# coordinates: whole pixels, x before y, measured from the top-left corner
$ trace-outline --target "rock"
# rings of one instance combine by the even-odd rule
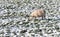
[[[23,30],[19,33],[23,33],[27,32],[27,30]]]

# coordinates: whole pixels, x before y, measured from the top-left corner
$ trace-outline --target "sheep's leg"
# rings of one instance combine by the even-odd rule
[[[46,19],[45,16],[46,15],[42,16],[42,20]]]

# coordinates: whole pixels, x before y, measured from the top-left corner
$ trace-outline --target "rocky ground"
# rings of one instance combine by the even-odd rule
[[[0,0],[0,37],[60,37],[60,0]],[[30,18],[26,15],[30,15],[31,12],[36,9],[41,9],[41,8],[45,10],[46,14],[46,18],[45,16],[46,19],[43,20],[38,18],[34,19],[34,18],[30,21],[27,19]]]

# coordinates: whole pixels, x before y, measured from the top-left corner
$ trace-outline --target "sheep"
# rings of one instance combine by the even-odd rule
[[[35,17],[42,17],[42,19],[45,18],[45,11],[42,9],[36,9],[35,11],[34,9],[30,15],[30,18],[28,19],[32,19],[33,17],[37,18]]]

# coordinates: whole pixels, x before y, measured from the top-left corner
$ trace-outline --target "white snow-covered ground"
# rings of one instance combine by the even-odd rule
[[[0,37],[60,37],[60,0],[0,0]],[[30,15],[31,12],[36,9],[41,9],[41,8],[45,10],[46,14],[46,18],[45,16],[46,19],[42,20],[38,18],[36,19],[32,18],[34,19],[30,21],[27,19],[30,18],[26,16],[29,15]]]

